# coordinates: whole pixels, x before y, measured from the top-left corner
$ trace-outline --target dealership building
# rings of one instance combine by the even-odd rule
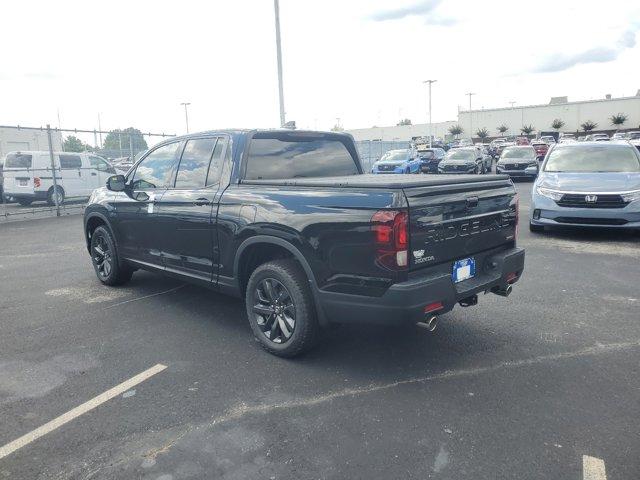
[[[522,127],[532,125],[536,131],[552,131],[552,124],[555,119],[561,119],[565,124],[560,132],[581,132],[580,124],[590,121],[598,124],[593,132],[602,131],[611,132],[617,129],[611,123],[610,117],[620,113],[627,116],[627,120],[620,128],[621,130],[640,129],[640,89],[635,96],[615,98],[608,94],[601,99],[578,101],[569,101],[568,97],[552,97],[549,103],[545,104],[507,107],[501,108],[459,111],[457,121],[452,121],[433,123],[432,130],[434,137],[447,138],[449,127],[458,124],[463,128],[462,137],[470,137],[469,132],[473,132],[474,136],[478,129],[486,128],[490,137],[500,136],[497,127],[504,125],[508,127],[507,135],[519,134]],[[379,127],[348,130],[357,141],[409,141],[417,137],[427,136],[429,131],[428,123],[415,125]]]

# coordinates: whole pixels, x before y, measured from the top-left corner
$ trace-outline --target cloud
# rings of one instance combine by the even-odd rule
[[[446,26],[451,25],[456,22],[453,18],[443,17],[433,11],[441,4],[442,0],[423,0],[405,7],[381,11],[373,14],[370,18],[375,21],[381,21],[398,20],[413,16],[421,16],[425,17],[425,23],[428,24]]]
[[[533,71],[535,73],[541,73],[560,72],[581,64],[598,63],[603,63],[612,61],[618,58],[618,56],[628,49],[634,48],[636,44],[636,32],[639,28],[634,25],[634,28],[625,31],[620,37],[614,46],[608,47],[595,47],[570,55],[556,54],[543,59]]]

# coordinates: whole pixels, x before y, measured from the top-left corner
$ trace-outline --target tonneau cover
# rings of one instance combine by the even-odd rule
[[[508,175],[440,175],[377,174],[363,174],[363,175],[285,179],[247,180],[242,180],[241,184],[252,185],[318,187],[343,187],[400,189],[404,188],[460,184],[468,184],[495,181],[506,181],[510,183]]]

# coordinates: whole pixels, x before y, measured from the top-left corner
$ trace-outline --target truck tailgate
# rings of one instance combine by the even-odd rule
[[[409,228],[410,238],[409,269],[413,271],[443,263],[464,258],[503,245],[513,245],[515,241],[517,222],[517,196],[511,181],[497,178],[477,177],[479,181],[472,183],[456,183],[454,179],[450,185],[405,188],[404,192],[409,206]]]

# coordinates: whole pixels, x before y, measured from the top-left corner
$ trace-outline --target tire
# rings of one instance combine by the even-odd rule
[[[55,206],[56,203],[54,197],[54,187],[51,187],[47,193],[47,203],[51,206]],[[55,191],[59,193],[58,204],[61,205],[64,203],[65,196],[63,188],[58,186]]]
[[[479,175],[482,174],[482,167],[478,164],[476,165],[475,174]]]
[[[128,282],[131,278],[134,270],[129,266],[119,261],[117,249],[114,239],[109,229],[104,226],[99,226],[94,231],[91,237],[91,243],[90,250],[92,263],[95,271],[98,278],[103,284],[111,286],[121,285]]]
[[[307,276],[297,262],[286,259],[268,262],[255,269],[251,275],[247,285],[245,296],[246,310],[250,325],[256,339],[265,350],[274,355],[287,358],[294,357],[310,350],[316,344],[320,329]]]
[[[32,200],[30,199],[18,199],[17,202],[22,206],[29,206],[32,204]]]
[[[532,232],[536,233],[540,233],[544,231],[544,226],[539,225],[535,225],[530,222],[529,225],[529,230]]]

